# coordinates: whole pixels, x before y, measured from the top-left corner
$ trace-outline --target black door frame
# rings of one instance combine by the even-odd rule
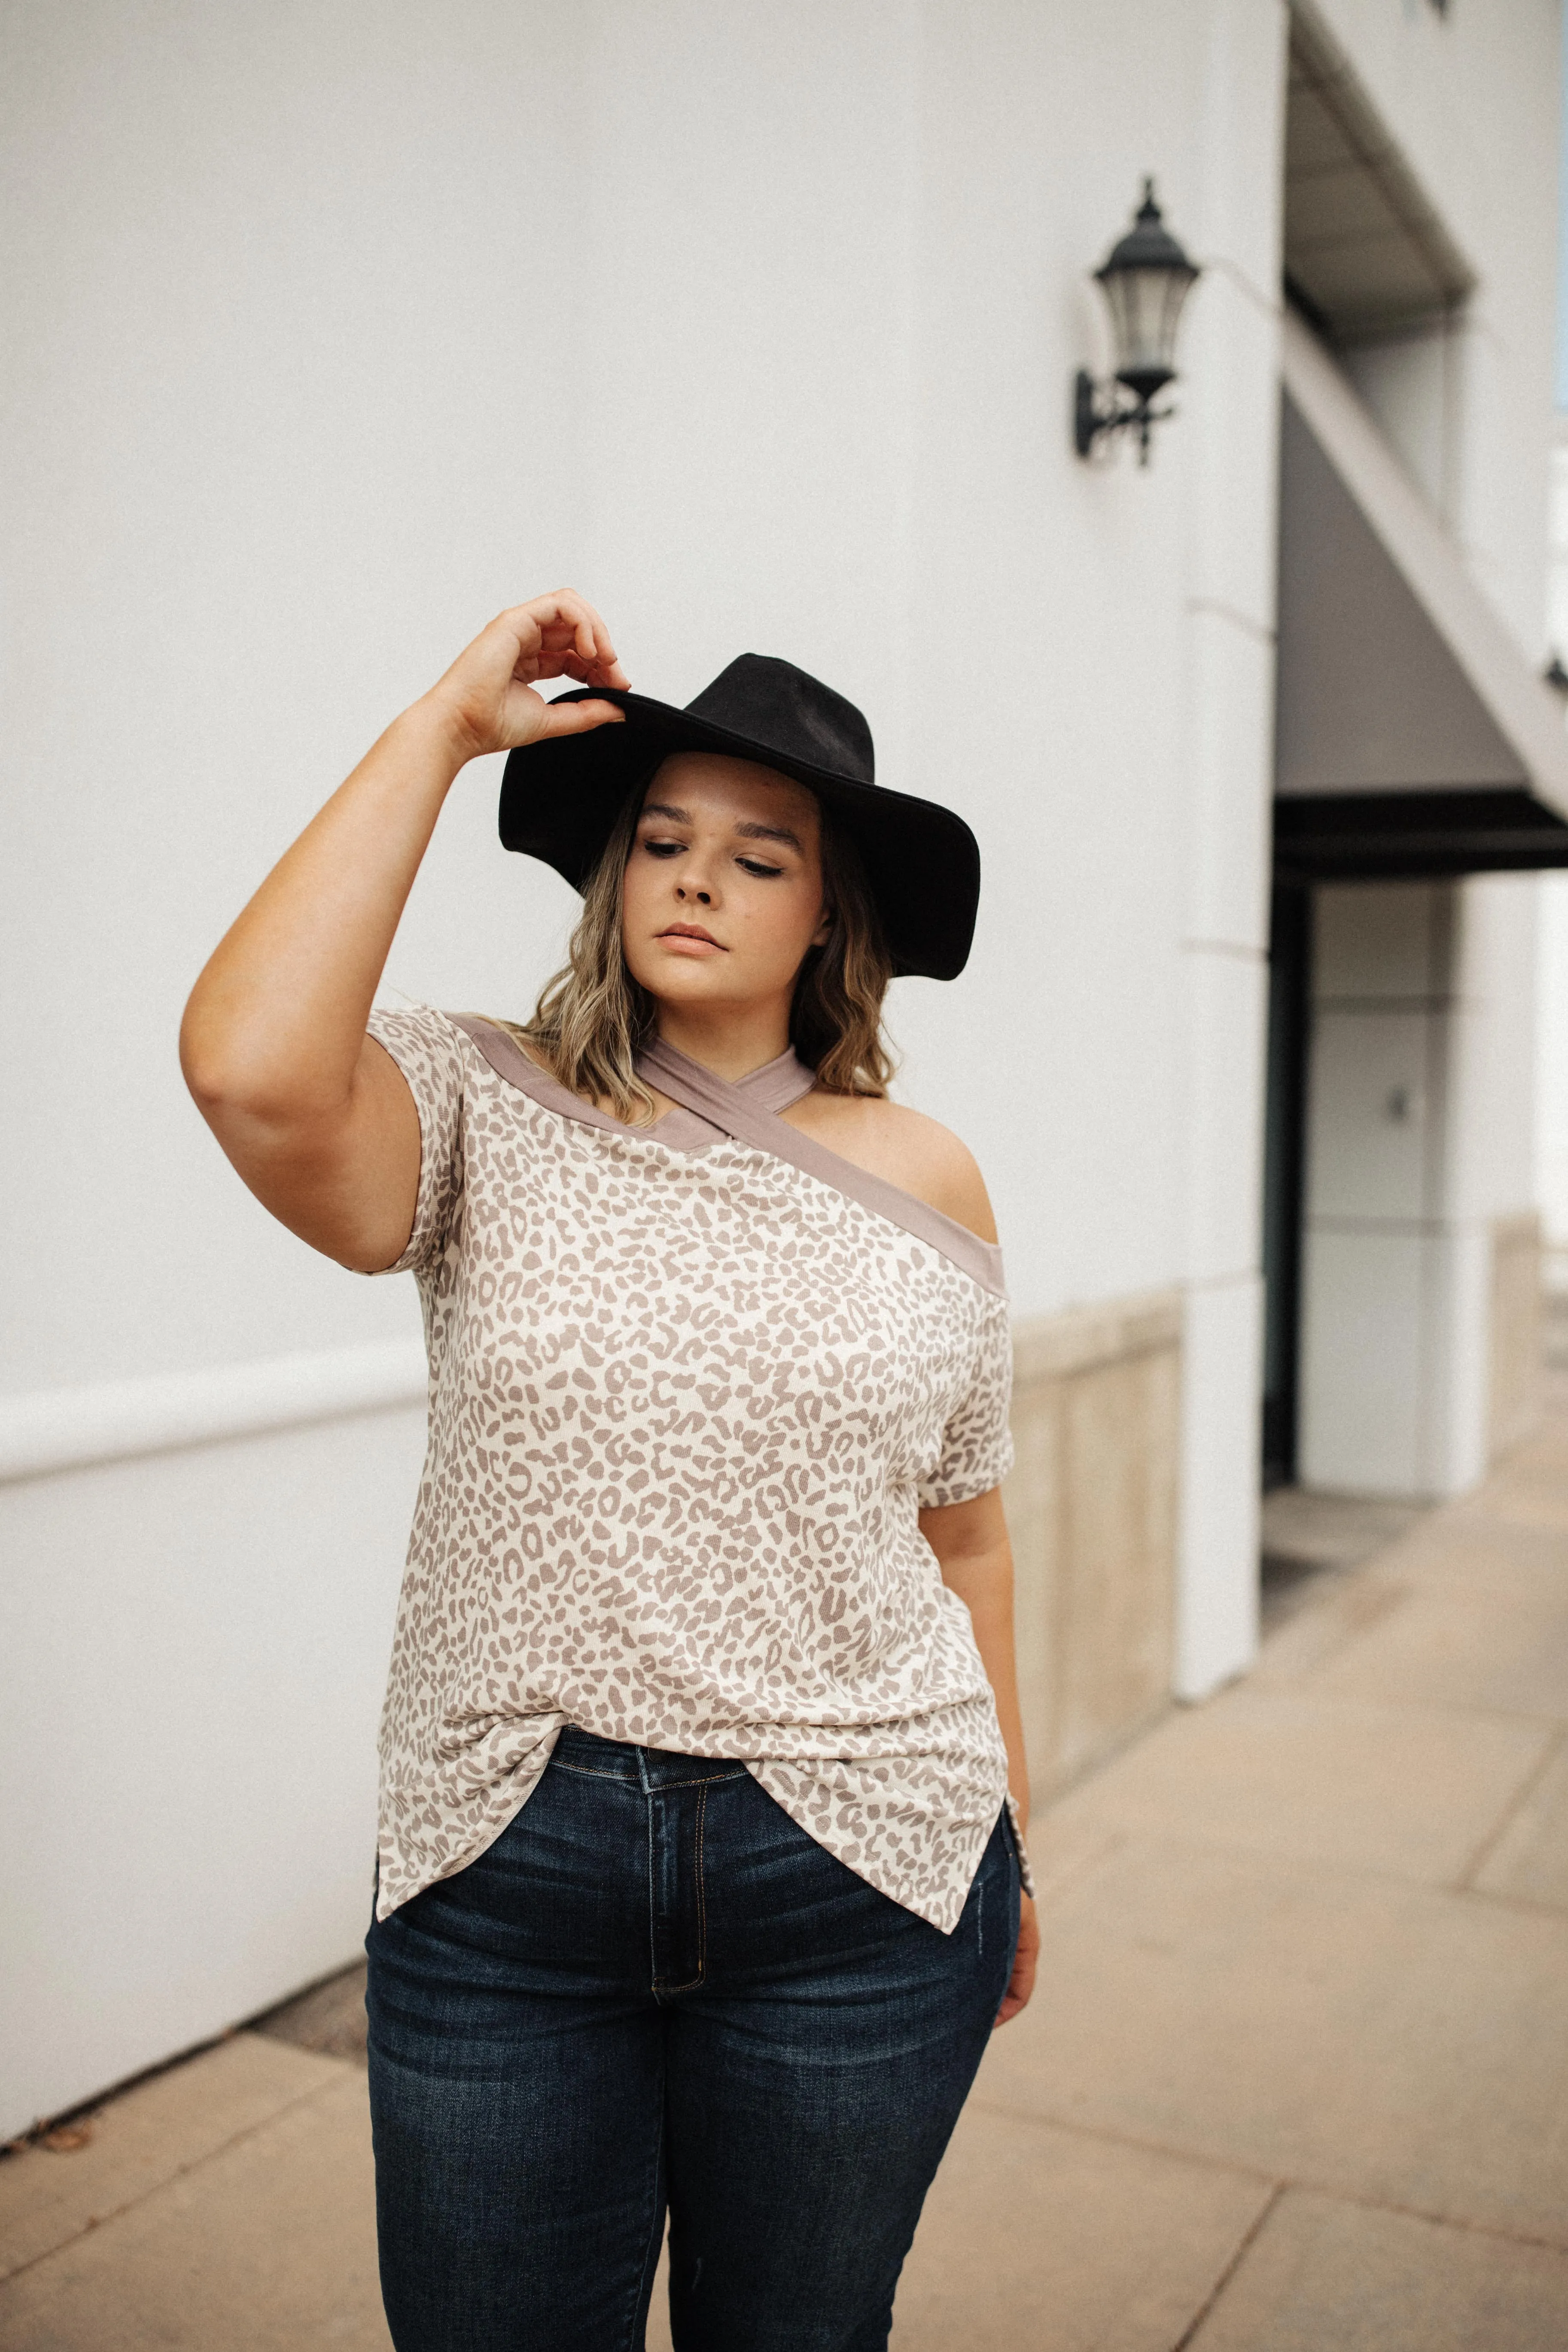
[[[1262,1462],[1264,1490],[1296,1481],[1308,1064],[1310,1010],[1311,889],[1302,881],[1275,880],[1271,899],[1262,1255],[1265,1292]]]

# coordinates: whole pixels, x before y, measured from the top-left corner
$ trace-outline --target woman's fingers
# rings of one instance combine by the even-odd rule
[[[605,622],[595,607],[573,590],[562,593],[575,609],[576,625],[574,649],[593,682],[622,688],[627,685]]]
[[[596,674],[595,666],[585,662],[574,649],[562,654],[547,668],[542,668],[541,675],[564,675],[572,677],[580,683],[600,684],[605,682]]]
[[[1005,2024],[1026,2006],[1033,1992],[1040,1943],[1039,1928],[1034,1902],[1026,1896],[1021,1898],[1019,1931],[1009,1983],[992,2030]]]
[[[517,635],[521,663],[536,663],[535,675],[563,675],[562,657],[570,653],[583,665],[583,676],[589,682],[623,688],[628,685],[604,619],[588,601],[573,589],[563,589],[515,607],[500,616]]]
[[[581,732],[621,718],[615,706],[597,702],[570,707],[572,711],[546,719],[547,704],[533,689],[538,681],[563,677],[590,688],[625,689],[628,684],[601,615],[573,590],[562,590],[509,609],[496,616],[431,689],[431,698],[441,707],[466,759],[521,745],[542,736]]]
[[[577,702],[558,702],[545,706],[545,715],[537,727],[531,740],[537,741],[591,730],[605,724],[624,722],[625,712],[615,703],[593,699]]]
[[[628,682],[619,665],[586,661],[574,649],[558,653],[543,652],[527,666],[520,665],[516,674],[521,681],[532,682],[566,676],[577,683],[597,687],[625,688]]]

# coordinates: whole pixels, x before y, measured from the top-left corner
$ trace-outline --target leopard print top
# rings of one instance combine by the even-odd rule
[[[945,1931],[955,1924],[1006,1791],[1006,1758],[966,1609],[943,1585],[916,1513],[986,1492],[1009,1467],[1010,1330],[997,1251],[937,1211],[845,1161],[777,1116],[813,1083],[792,1054],[733,1087],[658,1043],[641,1066],[680,1108],[637,1130],[586,1104],[552,1080],[493,1023],[421,1009],[376,1012],[370,1033],[403,1070],[418,1110],[423,1156],[413,1230],[396,1266],[418,1276],[430,1362],[428,1442],[399,1608],[383,1725],[378,1916],[467,1865],[497,1837],[532,1792],[564,1722],[614,1740],[742,1760],[795,1821],[865,1880]]]

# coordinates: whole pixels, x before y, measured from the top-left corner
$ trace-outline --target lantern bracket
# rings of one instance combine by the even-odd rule
[[[1080,368],[1075,377],[1073,416],[1074,445],[1079,457],[1087,459],[1099,437],[1130,430],[1137,434],[1140,466],[1148,465],[1152,425],[1177,414],[1173,405],[1154,409],[1150,395],[1133,394],[1113,380],[1101,390],[1089,372]]]
[[[1156,408],[1153,402],[1176,377],[1175,345],[1180,316],[1189,292],[1201,273],[1166,227],[1151,177],[1144,179],[1142,200],[1131,225],[1094,275],[1108,305],[1115,344],[1114,374],[1101,384],[1085,369],[1077,370],[1073,385],[1072,430],[1074,446],[1080,458],[1088,458],[1100,439],[1128,432],[1136,436],[1141,466],[1149,462],[1153,425],[1174,414],[1171,407]]]

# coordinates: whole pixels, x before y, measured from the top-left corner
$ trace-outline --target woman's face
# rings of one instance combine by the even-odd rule
[[[630,972],[657,1000],[696,1009],[789,1003],[805,954],[827,938],[817,803],[809,790],[754,762],[716,754],[679,753],[664,761],[647,788],[626,872],[623,898],[623,945]]]

